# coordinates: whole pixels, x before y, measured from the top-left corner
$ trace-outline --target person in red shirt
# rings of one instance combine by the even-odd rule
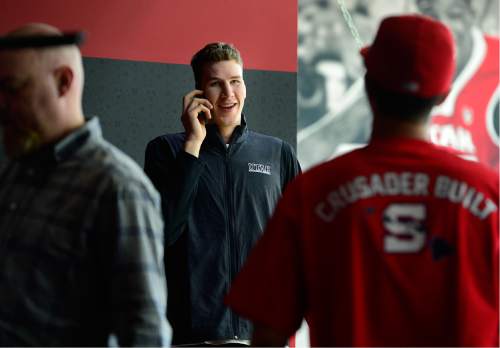
[[[444,100],[450,88],[455,68],[455,49],[451,32],[444,24],[423,15],[390,16],[382,21],[373,44],[362,51],[366,69],[366,90],[374,118],[373,131],[368,145],[313,168],[293,181],[288,187],[264,233],[226,296],[226,303],[238,313],[254,322],[253,345],[285,345],[287,338],[293,335],[304,317],[309,325],[311,346],[499,346],[499,305],[498,174],[480,163],[464,160],[428,140],[428,121],[432,108]]]

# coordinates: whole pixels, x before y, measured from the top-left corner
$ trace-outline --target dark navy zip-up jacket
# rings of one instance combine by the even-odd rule
[[[301,170],[292,148],[287,142],[248,130],[244,117],[241,126],[236,127],[227,148],[216,127],[212,125],[207,126],[207,136],[202,145],[198,159],[183,150],[185,134],[181,133],[164,135],[156,138],[149,143],[146,150],[145,171],[161,194],[165,226],[166,249],[165,253],[168,293],[167,316],[173,328],[173,344],[198,343],[209,340],[213,341],[230,339],[249,340],[251,336],[251,324],[235,314],[222,303],[232,281],[246,259],[251,249],[259,238],[285,187]]]

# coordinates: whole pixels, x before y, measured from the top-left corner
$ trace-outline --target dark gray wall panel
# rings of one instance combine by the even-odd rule
[[[84,97],[84,111],[86,115],[98,115],[102,123],[104,135],[107,139],[130,155],[142,166],[145,146],[150,139],[165,133],[182,131],[182,126],[179,119],[183,95],[191,90],[194,85],[191,69],[188,65],[180,65],[88,58],[84,58],[86,81]],[[296,73],[291,73],[247,70],[244,76],[247,86],[247,97],[244,110],[250,127],[254,130],[281,138],[296,146]]]

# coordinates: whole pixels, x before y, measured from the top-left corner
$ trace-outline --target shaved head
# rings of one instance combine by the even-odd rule
[[[4,141],[8,153],[14,156],[29,152],[44,144],[55,142],[84,123],[84,118],[82,110],[82,100],[84,76],[81,54],[77,46],[69,44],[65,45],[41,47],[9,48],[0,50],[0,125],[3,129]],[[63,36],[63,32],[51,25],[40,23],[30,23],[6,33],[6,37],[14,38],[18,37]]]
[[[66,46],[61,46],[42,48],[29,48],[18,50],[21,51],[31,51],[36,61],[35,63],[43,63],[47,69],[54,69],[61,65],[67,65],[74,69],[76,81],[80,86],[80,90],[83,90],[83,68],[81,54],[77,46],[75,45],[64,45]],[[41,36],[62,36],[63,32],[57,28],[48,24],[42,23],[30,23],[6,33],[6,37],[18,37]]]

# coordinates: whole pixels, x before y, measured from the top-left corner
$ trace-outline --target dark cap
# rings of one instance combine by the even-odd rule
[[[421,15],[404,15],[385,18],[381,23],[372,45],[361,50],[368,76],[388,91],[413,95],[425,98],[437,96],[446,94],[450,90],[456,63],[454,39],[451,32],[444,24],[429,17]]]

